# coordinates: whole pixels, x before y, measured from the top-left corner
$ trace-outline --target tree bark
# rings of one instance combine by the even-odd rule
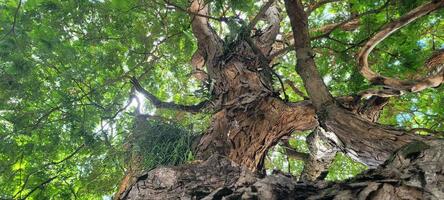
[[[261,57],[256,54],[246,41],[241,41],[234,46],[233,50],[222,56],[216,66],[209,75],[214,82],[213,97],[214,107],[219,111],[214,114],[210,128],[202,138],[198,150],[198,157],[203,160],[215,153],[228,156],[233,161],[254,171],[262,169],[263,159],[268,149],[277,143],[281,137],[288,135],[294,131],[310,130],[317,126],[314,110],[309,102],[288,103],[281,100],[273,89],[271,83],[272,73],[268,63],[263,63]]]
[[[308,32],[308,19],[300,0],[285,0],[285,4],[290,20],[295,41],[295,46],[297,62],[296,70],[302,79],[315,108],[320,125],[324,129],[335,134],[339,140],[333,142],[338,148],[345,152],[354,159],[363,163],[370,167],[374,168],[381,164],[392,154],[394,150],[414,140],[423,140],[418,136],[412,135],[404,131],[382,126],[365,119],[360,116],[355,114],[344,108],[344,106],[333,98],[325,85],[316,68],[313,55]]]
[[[443,171],[444,158],[442,141],[430,141],[430,146],[416,142],[413,145],[406,145],[416,141],[425,141],[422,137],[409,134],[405,131],[383,126],[376,123],[380,111],[387,102],[387,98],[374,96],[367,100],[350,97],[333,98],[317,70],[308,32],[308,19],[300,0],[284,0],[293,30],[297,60],[296,70],[303,80],[310,99],[295,103],[290,103],[280,99],[277,91],[273,89],[272,81],[274,74],[270,66],[270,47],[279,27],[276,23],[276,10],[271,6],[266,19],[270,24],[269,31],[256,38],[251,38],[247,33],[241,33],[238,40],[230,44],[223,44],[208,23],[208,19],[201,16],[193,16],[192,24],[193,32],[198,41],[197,66],[202,67],[206,65],[208,79],[212,84],[210,107],[214,112],[210,127],[201,138],[196,151],[197,157],[200,161],[189,165],[174,167],[160,167],[151,171],[140,177],[133,186],[120,196],[121,199],[373,199],[422,198],[437,199],[444,198],[442,190],[436,189],[443,186]],[[283,137],[295,131],[312,130],[319,126],[311,139],[310,156],[307,162],[306,179],[315,182],[300,184],[294,178],[279,174],[263,177],[264,158],[268,149],[274,145]],[[373,169],[358,178],[342,184],[328,184],[318,180],[322,173],[329,164],[337,151],[341,151]],[[210,12],[202,0],[194,0],[190,9],[205,16]],[[379,168],[395,151],[406,146],[399,153]]]
[[[204,162],[177,167],[160,167],[145,174],[123,195],[121,199],[133,200],[142,199],[164,200],[171,199],[205,199],[209,200],[224,199],[259,199],[274,200],[297,199],[368,199],[372,200],[387,199],[444,199],[444,193],[442,189],[444,185],[444,140],[434,140],[427,144],[420,142],[414,142],[402,148],[390,159],[383,165],[376,169],[369,170],[355,178],[342,183],[328,183],[320,181],[313,183],[302,183],[282,174],[275,174],[264,177],[256,174],[230,161],[225,157],[214,155]]]

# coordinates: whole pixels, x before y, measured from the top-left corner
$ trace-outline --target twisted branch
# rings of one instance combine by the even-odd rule
[[[400,18],[385,25],[372,37],[367,41],[358,53],[358,58],[359,70],[362,75],[374,85],[381,85],[402,91],[413,92],[417,92],[427,88],[440,86],[444,79],[444,70],[441,68],[438,73],[430,75],[422,79],[410,80],[402,80],[386,77],[379,74],[370,69],[368,61],[368,57],[372,50],[382,41],[396,31],[419,18],[443,7],[444,7],[444,1],[431,1],[412,10]],[[435,64],[443,65],[444,61],[444,52],[440,52],[430,59],[435,60]]]

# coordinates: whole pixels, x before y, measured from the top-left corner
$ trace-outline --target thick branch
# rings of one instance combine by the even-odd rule
[[[326,104],[330,104],[333,102],[333,98],[329,92],[327,87],[321,78],[316,68],[313,57],[314,57],[314,54],[310,44],[310,39],[308,25],[308,19],[306,13],[304,12],[302,3],[298,0],[285,0],[285,4],[288,15],[289,16],[295,41],[295,47],[297,59],[297,63],[296,70],[303,80],[306,89],[317,111],[321,110],[322,106]]]
[[[204,101],[198,104],[194,105],[183,105],[177,104],[170,102],[164,102],[158,99],[157,97],[150,93],[141,86],[138,80],[134,77],[131,77],[131,82],[135,88],[138,92],[144,95],[144,97],[151,101],[152,104],[157,108],[163,108],[179,110],[188,112],[195,113],[199,112],[207,106],[208,101]]]
[[[367,42],[361,49],[358,54],[359,72],[367,79],[374,84],[387,86],[394,89],[412,92],[417,92],[426,89],[426,88],[439,86],[443,81],[444,77],[443,76],[444,71],[441,69],[438,74],[431,75],[423,79],[411,80],[406,81],[382,76],[371,70],[368,61],[368,57],[372,50],[382,41],[396,31],[417,19],[430,13],[440,8],[444,7],[444,1],[433,1],[415,8],[397,20],[391,22],[382,27],[374,36],[370,38]],[[444,62],[443,52],[436,57],[440,59],[440,65]]]
[[[313,40],[314,40],[325,37],[331,34],[334,30],[339,29],[346,31],[351,31],[357,29],[359,26],[360,21],[359,18],[361,16],[354,16],[344,21],[330,24],[325,25],[321,27],[311,30],[311,32],[318,33],[320,34],[312,37],[310,38]]]
[[[312,32],[318,33],[320,34],[311,38],[313,40],[329,36],[333,31],[339,28],[346,31],[351,31],[356,29],[359,27],[360,19],[362,16],[366,16],[366,15],[378,13],[388,6],[390,1],[386,1],[385,4],[378,8],[371,10],[358,14],[353,15],[348,19],[344,21],[336,23],[328,24],[316,29],[312,30]]]
[[[389,88],[384,88],[380,89],[370,89],[360,92],[357,96],[357,98],[368,98],[373,96],[382,97],[390,97],[399,96],[404,94],[404,92],[395,89]]]
[[[214,115],[209,132],[203,135],[198,146],[196,157],[200,159],[205,159],[217,153],[221,155],[226,155],[233,161],[253,171],[259,171],[263,170],[263,162],[268,149],[278,143],[281,138],[289,135],[295,131],[301,131],[310,130],[318,126],[314,109],[310,102],[306,101],[295,103],[288,103],[273,97],[269,97],[254,105],[255,109],[252,113],[243,109],[239,109],[235,112],[227,110],[222,110]]]
[[[259,12],[247,27],[244,33],[250,35],[251,28],[253,29],[257,22],[261,19],[265,20],[268,24],[268,27],[263,30],[263,32],[259,31],[255,33],[260,37],[254,37],[250,42],[248,37],[246,38],[248,43],[252,48],[255,46],[260,50],[261,54],[268,56],[272,48],[272,45],[275,41],[276,37],[279,33],[280,25],[280,21],[279,12],[276,6],[272,5],[275,0],[270,0],[261,8]],[[254,44],[252,45],[251,41],[254,40]]]
[[[333,31],[339,28],[346,31],[351,31],[356,29],[359,27],[360,19],[363,16],[371,14],[378,13],[388,6],[390,1],[386,1],[385,4],[378,8],[364,12],[360,14],[352,14],[352,16],[348,19],[344,21],[336,23],[328,24],[316,29],[312,30],[312,32],[319,33],[319,35],[312,37],[312,41],[313,40],[329,36]]]
[[[193,13],[191,14],[192,20],[192,31],[198,42],[198,49],[194,56],[192,63],[195,68],[202,70],[202,67],[206,64],[213,66],[214,59],[222,53],[222,41],[216,33],[209,24],[207,17],[203,17],[201,15],[208,16],[209,12],[208,5],[205,4],[204,0],[193,0],[190,6],[189,11]],[[204,62],[195,63],[194,61],[195,59],[199,60],[203,60]],[[193,14],[195,13],[200,15]]]
[[[301,178],[306,181],[310,181],[321,180],[326,176],[328,168],[333,161],[336,154],[340,149],[336,145],[341,144],[340,140],[337,137],[334,133],[328,132],[324,130],[320,127],[318,127],[307,137],[307,141],[310,152],[309,156],[306,161],[304,167]]]
[[[360,18],[367,15],[372,14],[378,13],[388,6],[390,1],[388,0],[381,7],[374,9],[358,14],[352,14],[350,18],[341,22],[336,23],[328,24],[316,29],[312,30],[312,32],[319,33],[320,35],[315,36],[311,38],[313,40],[328,36],[335,30],[339,28],[345,31],[352,31],[358,28],[360,24]]]
[[[274,42],[279,32],[280,26],[280,22],[279,13],[278,9],[274,6],[272,6],[265,12],[265,16],[264,19],[268,22],[269,26],[265,31],[260,37],[260,45],[263,46],[267,46],[268,49],[271,49],[271,46]],[[264,52],[267,56],[269,52]]]

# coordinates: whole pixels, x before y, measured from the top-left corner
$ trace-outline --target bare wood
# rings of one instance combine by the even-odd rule
[[[427,88],[439,86],[444,81],[444,71],[442,70],[437,73],[421,79],[413,80],[400,80],[383,76],[373,71],[370,67],[368,61],[368,56],[377,45],[386,38],[396,31],[419,18],[428,14],[440,8],[444,7],[444,1],[433,1],[415,8],[397,20],[391,22],[382,27],[374,36],[370,38],[360,50],[358,56],[359,71],[367,80],[376,85],[382,85],[390,87],[394,89],[411,92],[417,92]],[[440,59],[440,63],[444,63],[444,53],[442,52],[436,57]]]

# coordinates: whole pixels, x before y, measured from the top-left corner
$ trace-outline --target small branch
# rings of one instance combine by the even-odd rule
[[[420,131],[429,133],[434,135],[435,136],[444,136],[444,131],[439,131],[426,128],[414,128],[409,130],[408,129],[408,133],[412,133],[413,134],[417,132],[421,132]]]
[[[135,89],[136,88],[132,87],[128,100],[128,102],[115,113],[112,116],[103,118],[105,119],[112,120],[116,118],[118,114],[126,110],[131,104],[133,99],[135,99],[137,101],[137,105],[136,112],[140,111],[140,103],[138,99],[135,95]]]
[[[313,3],[308,5],[307,8],[307,15],[311,15],[309,14],[314,11],[316,9],[324,5],[325,4],[334,2],[338,2],[342,0],[320,0],[318,1],[317,1]]]
[[[274,2],[276,0],[270,0],[263,6],[262,6],[258,13],[248,25],[246,30],[245,31],[249,33],[255,26],[257,23],[263,16],[268,9]]]
[[[0,40],[0,41],[6,38],[9,34],[14,33],[15,33],[15,28],[18,16],[18,14],[22,4],[22,0],[19,0],[18,5],[15,12],[13,20],[13,23],[11,28]]]
[[[170,102],[164,102],[158,99],[157,97],[150,93],[141,86],[138,80],[134,77],[131,77],[131,82],[135,88],[139,93],[143,94],[146,99],[150,100],[153,105],[157,108],[162,108],[178,110],[194,113],[200,112],[203,109],[207,107],[208,101],[204,101],[198,104],[194,105],[183,105],[177,104]]]
[[[85,144],[81,144],[76,150],[66,157],[59,161],[54,161],[48,164],[51,165],[57,165],[68,160],[78,153],[81,150],[85,147]]]
[[[306,100],[310,99],[300,90],[295,86],[294,82],[290,81],[291,80],[286,80],[285,83],[289,85],[295,93],[301,97],[305,100]]]
[[[309,157],[309,155],[308,153],[304,153],[296,151],[289,143],[288,139],[284,139],[283,141],[282,139],[282,143],[285,150],[286,155],[290,158],[298,160],[306,161]]]
[[[184,8],[181,7],[176,4],[173,3],[167,0],[164,0],[165,3],[169,6],[171,6],[178,10],[182,12],[184,12],[193,16],[203,17],[206,18],[221,22],[227,21],[228,20],[224,17],[215,17],[203,14],[197,12],[193,12]]]
[[[43,170],[46,170],[49,166],[56,165],[57,165],[66,161],[70,159],[75,155],[82,149],[85,147],[85,144],[81,144],[76,150],[66,157],[59,161],[53,161],[44,165],[40,167],[40,169],[30,173],[26,176],[25,180],[20,190],[15,193],[13,197],[14,198],[18,197],[16,196],[22,193],[26,186],[28,182],[30,177],[35,174]],[[24,199],[27,197],[23,198]]]
[[[284,99],[287,103],[288,101],[288,95],[286,93],[285,89],[284,84],[280,76],[272,69],[270,69],[273,74],[277,77],[279,82],[280,82],[281,88],[284,95]]]
[[[52,177],[46,180],[32,189],[28,194],[26,194],[24,198],[20,198],[24,200],[25,199],[26,199],[34,192],[38,189],[42,188],[43,187],[47,184],[48,184],[52,181],[58,177],[59,176],[56,176]]]

